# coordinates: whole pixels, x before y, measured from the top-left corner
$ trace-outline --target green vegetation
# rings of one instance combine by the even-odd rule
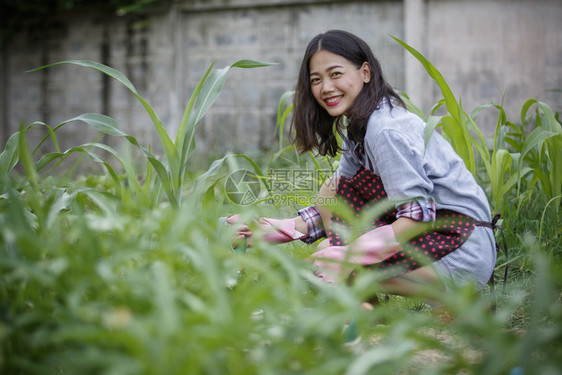
[[[493,207],[501,212],[511,259],[499,257],[497,270],[512,266],[504,294],[497,295],[498,309],[494,315],[488,308],[495,295],[488,289],[477,295],[469,287],[444,296],[444,305],[458,317],[448,324],[437,318],[420,301],[379,295],[375,274],[360,271],[352,286],[327,285],[315,278],[306,259],[314,249],[299,242],[275,247],[259,240],[244,254],[232,251],[230,242],[231,228],[217,224],[218,217],[237,212],[250,219],[284,210],[288,213],[314,200],[314,192],[302,186],[317,186],[337,167],[337,160],[299,154],[284,141],[285,123],[291,111],[289,92],[281,98],[278,113],[279,150],[260,162],[245,155],[228,155],[212,163],[207,171],[191,170],[189,160],[196,157],[195,128],[219,94],[230,68],[252,68],[269,64],[243,60],[223,69],[208,69],[188,103],[175,139],[168,135],[158,117],[125,76],[109,67],[90,61],[64,61],[104,72],[127,87],[145,108],[165,154],[159,158],[104,114],[84,114],[54,126],[38,122],[22,127],[8,141],[0,157],[0,371],[4,373],[47,374],[288,374],[395,374],[549,374],[558,372],[562,337],[562,296],[560,191],[562,130],[549,106],[530,99],[521,110],[521,124],[510,123],[501,105],[483,105],[468,115],[454,97],[439,72],[406,44],[444,91],[445,116],[425,115],[410,102],[409,107],[428,121],[428,133],[440,127],[489,194]],[[124,139],[122,153],[104,144],[90,141],[65,151],[58,146],[57,131],[64,126],[91,126],[106,135]],[[230,174],[247,168],[261,185],[252,204],[234,205],[225,184]],[[55,176],[49,171],[67,166],[70,155],[80,152],[102,167],[100,174]],[[499,111],[494,139],[488,144],[477,127],[477,113],[482,110]],[[363,340],[350,346],[343,327],[353,319]],[[360,310],[361,301],[376,293],[385,300],[372,311]],[[28,134],[40,126],[49,133],[38,145],[29,146]],[[275,171],[314,171],[295,180],[284,177]],[[56,152],[38,156],[39,145],[51,141]]]

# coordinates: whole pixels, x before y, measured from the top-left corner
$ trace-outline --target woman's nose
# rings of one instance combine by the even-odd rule
[[[328,80],[327,80],[323,82],[322,91],[324,93],[329,93],[333,91],[334,91],[334,87],[332,83]]]

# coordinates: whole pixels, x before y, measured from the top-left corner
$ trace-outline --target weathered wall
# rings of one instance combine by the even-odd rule
[[[427,2],[427,20],[426,55],[446,78],[454,93],[461,97],[467,110],[490,101],[500,104],[505,94],[504,106],[513,121],[517,121],[520,109],[526,99],[535,98],[545,101],[558,110],[562,110],[562,95],[554,90],[562,90],[562,1],[474,1],[470,0],[454,1],[436,0]],[[430,96],[434,99],[439,95],[435,88]],[[487,125],[495,126],[495,118],[492,123]]]
[[[309,39],[321,32],[334,28],[342,28],[358,34],[369,43],[380,60],[390,83],[400,90],[405,90],[417,104],[427,110],[441,97],[437,87],[426,75],[420,64],[388,36],[393,35],[406,40],[431,60],[446,78],[457,97],[461,97],[467,110],[489,101],[500,103],[504,95],[509,117],[516,122],[522,102],[533,97],[546,101],[556,110],[562,109],[561,93],[546,91],[561,88],[562,51],[560,19],[562,15],[562,3],[558,1],[458,0],[315,1],[275,0],[262,1],[238,0],[200,0],[178,3],[173,8],[156,10],[147,17],[111,18],[79,13],[58,22],[34,39],[24,34],[19,34],[2,54],[0,99],[2,110],[0,144],[18,127],[20,122],[43,121],[52,125],[86,112],[101,112],[115,118],[124,130],[134,135],[145,144],[150,143],[158,149],[156,134],[145,111],[125,88],[95,71],[67,65],[30,73],[25,70],[47,63],[69,59],[89,59],[105,63],[123,72],[154,108],[173,138],[190,93],[211,62],[217,67],[224,67],[241,58],[278,62],[274,67],[231,71],[219,100],[212,108],[198,132],[198,147],[215,154],[231,151],[246,151],[266,148],[273,143],[277,103],[282,93],[293,88],[302,54]],[[63,148],[92,140],[93,132],[78,124],[67,128],[63,142]],[[484,116],[483,120],[490,133],[494,123]]]
[[[177,44],[180,55],[182,80],[192,89],[211,60],[216,60],[216,66],[225,66],[238,59],[247,58],[280,63],[275,67],[232,71],[219,101],[211,110],[201,133],[207,146],[216,145],[222,149],[238,151],[247,148],[268,147],[274,140],[275,115],[279,99],[284,92],[292,89],[296,81],[300,61],[307,43],[313,36],[330,28],[343,28],[362,36],[375,48],[393,82],[402,86],[402,52],[399,47],[389,41],[387,34],[402,36],[401,23],[396,21],[402,19],[402,3],[396,2],[359,2],[307,5],[275,6],[259,8],[233,7],[201,11],[195,5],[185,6],[179,13],[181,42]]]

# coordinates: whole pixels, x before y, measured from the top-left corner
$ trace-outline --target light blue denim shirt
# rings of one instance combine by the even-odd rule
[[[384,101],[369,119],[364,142],[364,152],[360,151],[355,143],[347,140],[344,145],[344,151],[341,158],[338,173],[346,177],[352,177],[361,166],[380,176],[389,199],[396,201],[398,206],[406,202],[417,201],[421,203],[434,200],[437,209],[449,209],[472,217],[477,220],[491,221],[490,209],[486,195],[450,144],[438,132],[434,132],[426,148],[424,139],[425,123],[421,118],[401,107],[392,107]]]

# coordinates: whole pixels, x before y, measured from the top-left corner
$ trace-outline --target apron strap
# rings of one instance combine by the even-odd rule
[[[499,229],[502,239],[503,250],[506,258],[506,264],[504,272],[502,291],[502,294],[504,294],[507,281],[507,277],[509,268],[509,263],[508,250],[506,244],[505,238],[502,227],[497,223],[502,215],[498,212],[493,218],[491,222],[479,221],[475,221],[475,226],[479,226],[484,227],[491,228],[495,233],[497,229]],[[489,282],[492,289],[492,293],[496,294],[495,293],[494,276],[494,271],[493,271]],[[495,241],[496,249],[498,253],[501,249],[496,239]],[[495,313],[496,307],[494,302],[493,310]]]

